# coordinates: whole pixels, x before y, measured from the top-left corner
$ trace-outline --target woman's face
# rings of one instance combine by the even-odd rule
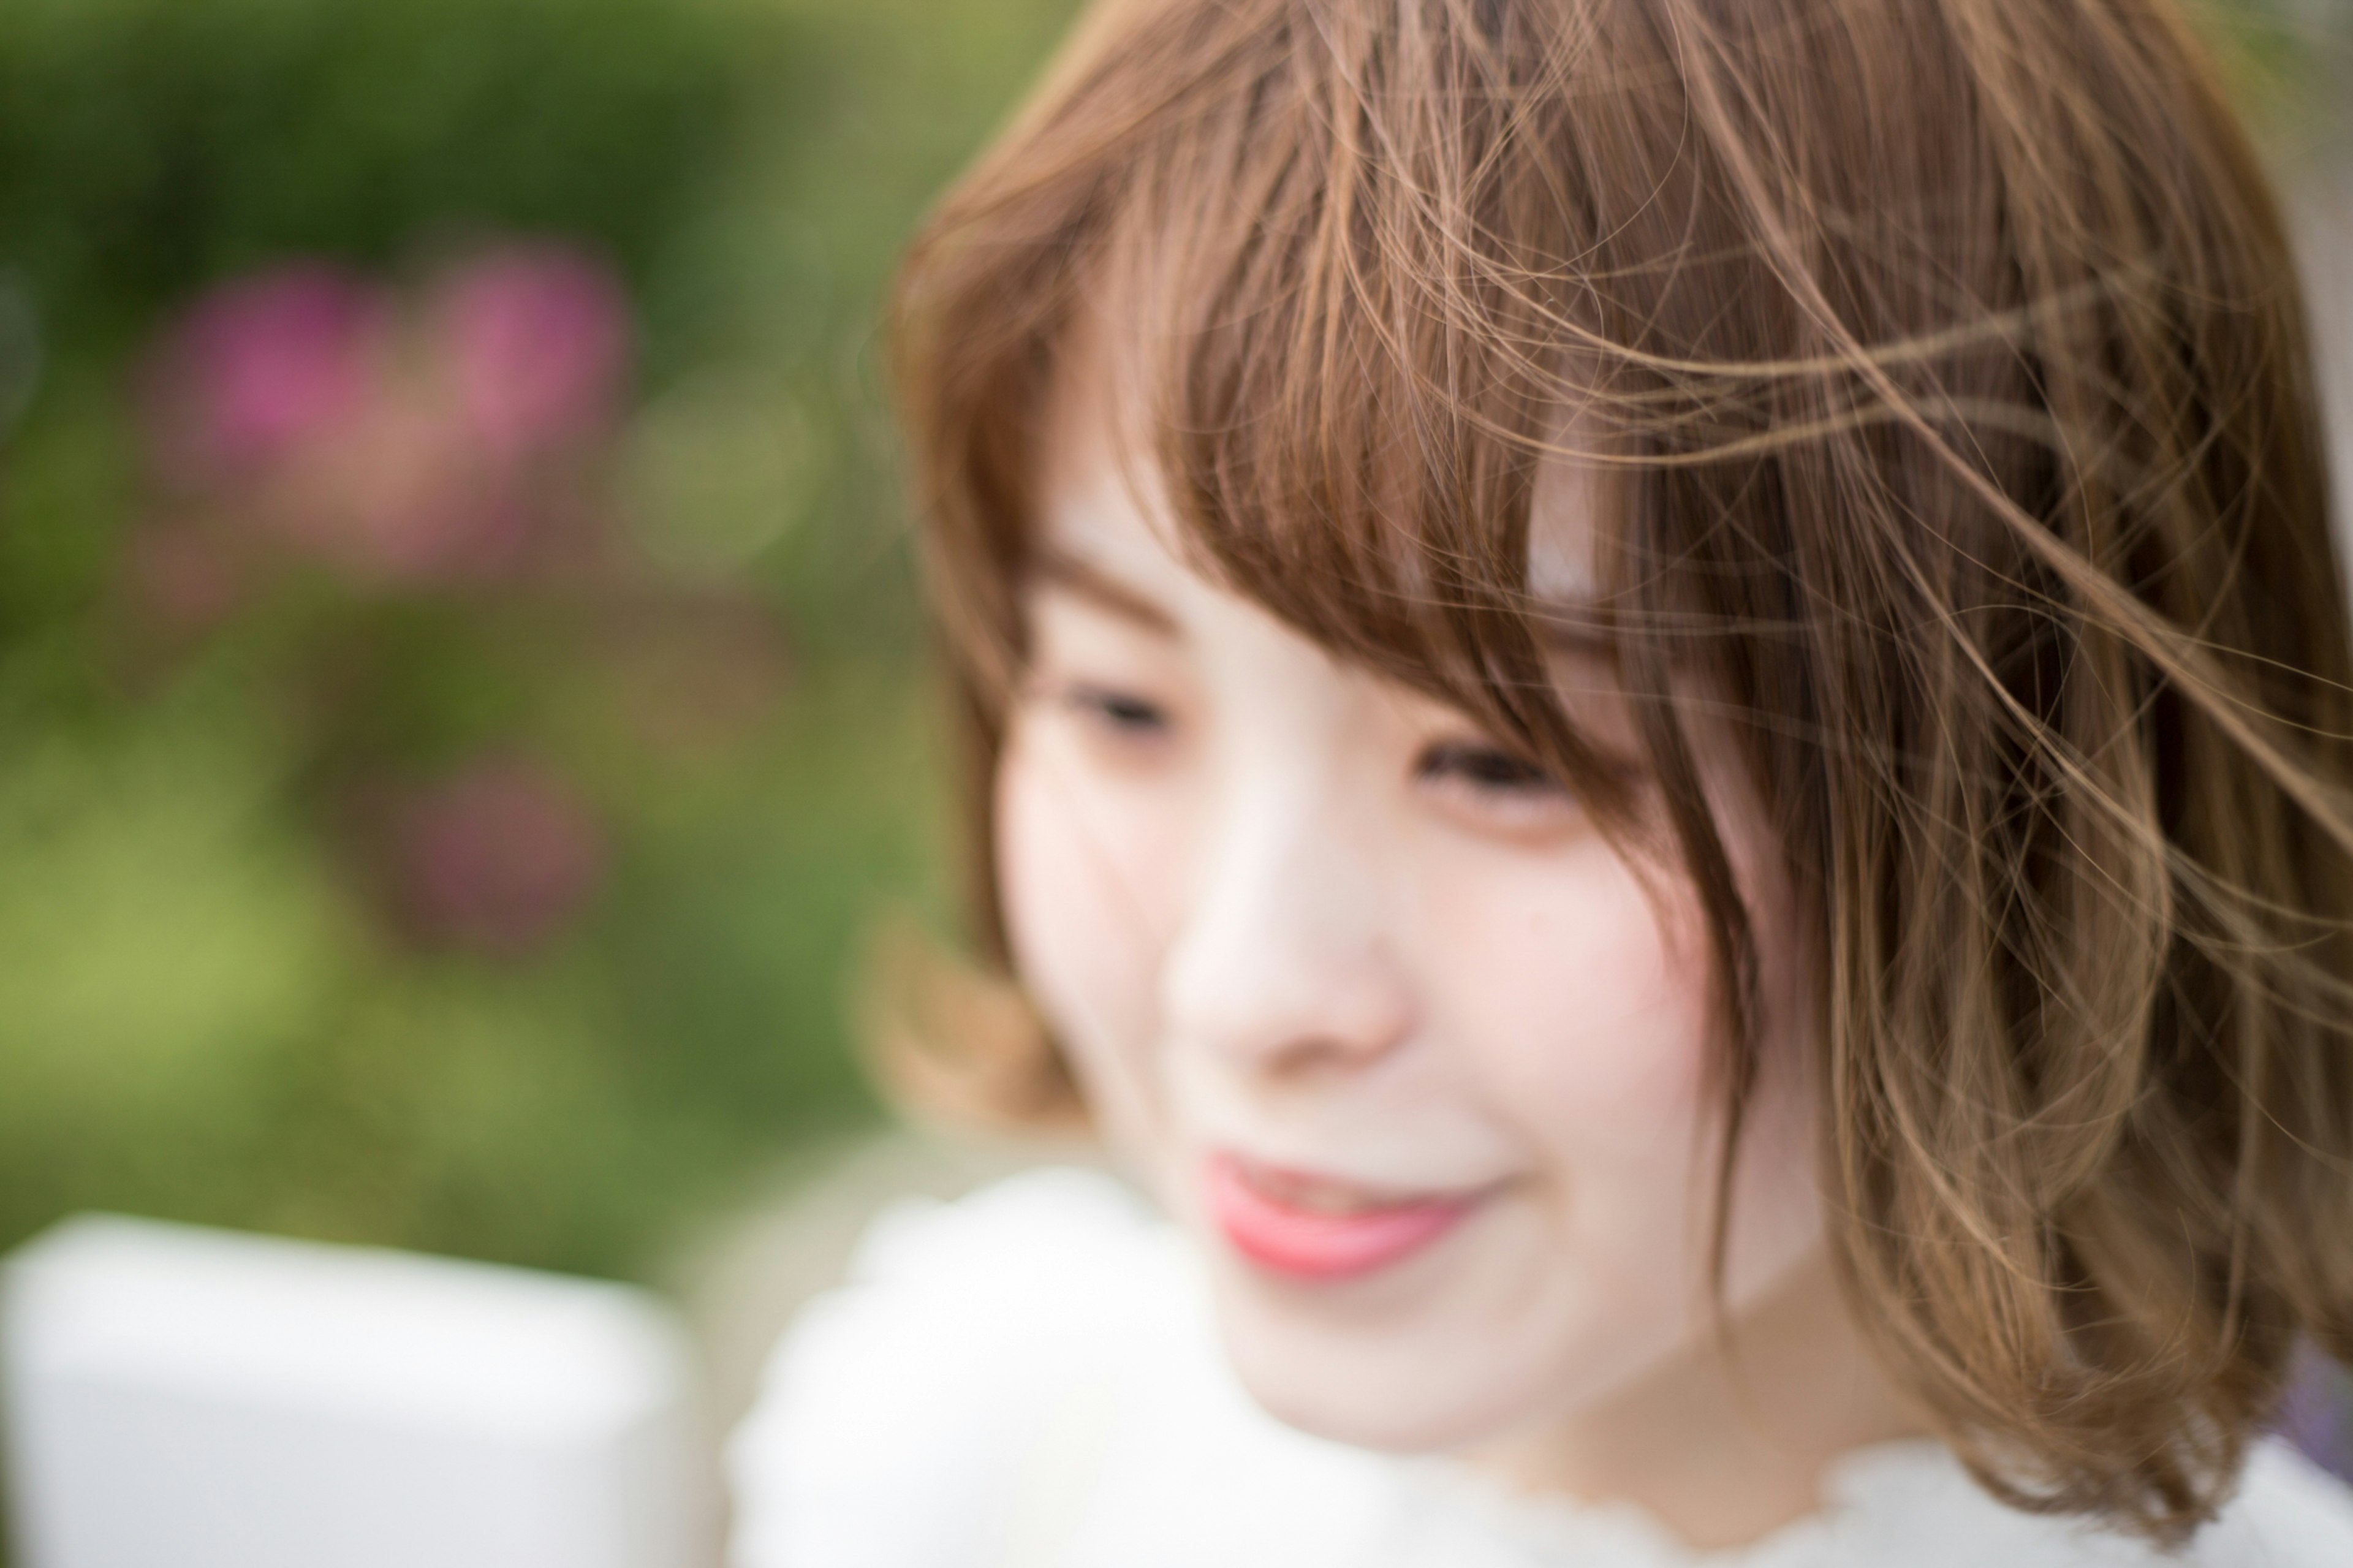
[[[1717,1121],[1709,1087],[1712,970],[1696,895],[1678,872],[1631,864],[1599,834],[1576,798],[1456,710],[1345,664],[1182,561],[1148,475],[1119,467],[1103,397],[1075,380],[1060,400],[1042,458],[1041,563],[1028,600],[1032,658],[1010,722],[996,792],[1001,879],[1018,971],[1069,1056],[1105,1131],[1206,1251],[1221,1328],[1242,1381],[1273,1413],[1313,1433],[1375,1447],[1461,1448],[1572,1418],[1708,1344],[1705,1265]],[[1765,1076],[1735,1181],[1728,1296],[1735,1318],[1817,1252],[1821,1228],[1796,1034],[1792,909],[1757,810],[1726,752],[1710,764],[1724,837],[1744,883],[1760,950]],[[1583,482],[1564,468],[1538,487],[1538,589],[1573,591],[1593,531]],[[1630,719],[1599,668],[1563,658],[1556,672],[1568,710],[1599,746],[1635,765]]]

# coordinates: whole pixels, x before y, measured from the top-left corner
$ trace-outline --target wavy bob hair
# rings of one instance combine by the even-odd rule
[[[2353,817],[2347,800],[2353,676],[2298,290],[2266,184],[2197,44],[2165,0],[1109,0],[1089,14],[1042,88],[931,219],[902,273],[896,338],[934,595],[968,742],[979,941],[1002,968],[987,814],[1007,697],[1020,667],[1039,415],[1081,302],[1109,292],[1148,370],[1145,427],[1197,563],[1335,653],[1461,705],[1576,786],[1628,851],[1665,856],[1701,890],[1716,963],[1726,1171],[1753,1081],[1751,929],[1695,774],[1690,692],[1729,712],[1808,911],[1831,1249],[1883,1360],[1984,1483],[2006,1500],[2178,1542],[2226,1496],[2300,1335],[2353,1355]],[[1528,592],[1531,489],[1568,428],[1613,475],[1605,595],[1573,630],[1602,639],[1641,716],[1648,805],[1595,762],[1546,676],[1563,611]],[[1002,1047],[960,1079],[1018,1120],[1070,1115],[1071,1087],[1050,1041],[999,1019],[962,1042]]]

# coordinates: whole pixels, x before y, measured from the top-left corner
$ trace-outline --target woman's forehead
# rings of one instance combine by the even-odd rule
[[[1602,598],[1600,513],[1604,490],[1601,468],[1585,454],[1596,449],[1588,422],[1571,420],[1539,460],[1531,494],[1526,588],[1532,599],[1542,605],[1588,605]]]

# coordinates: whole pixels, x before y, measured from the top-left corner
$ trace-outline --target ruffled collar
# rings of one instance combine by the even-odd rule
[[[1881,1442],[1855,1448],[1833,1459],[1823,1473],[1823,1506],[1745,1545],[1705,1550],[1688,1545],[1652,1513],[1632,1501],[1585,1502],[1564,1495],[1526,1492],[1459,1459],[1430,1458],[1398,1461],[1402,1489],[1434,1510],[1455,1516],[1474,1530],[1505,1540],[1537,1562],[1648,1568],[1768,1568],[1838,1561],[1854,1542],[1947,1528],[1978,1531],[2015,1518],[1978,1489],[1947,1447],[1928,1438]]]

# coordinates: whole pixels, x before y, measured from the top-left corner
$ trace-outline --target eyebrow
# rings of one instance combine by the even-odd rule
[[[1179,625],[1170,613],[1146,595],[1091,563],[1068,552],[1047,546],[1037,548],[1029,563],[1032,580],[1067,591],[1104,611],[1163,637],[1176,637],[1180,634]]]

